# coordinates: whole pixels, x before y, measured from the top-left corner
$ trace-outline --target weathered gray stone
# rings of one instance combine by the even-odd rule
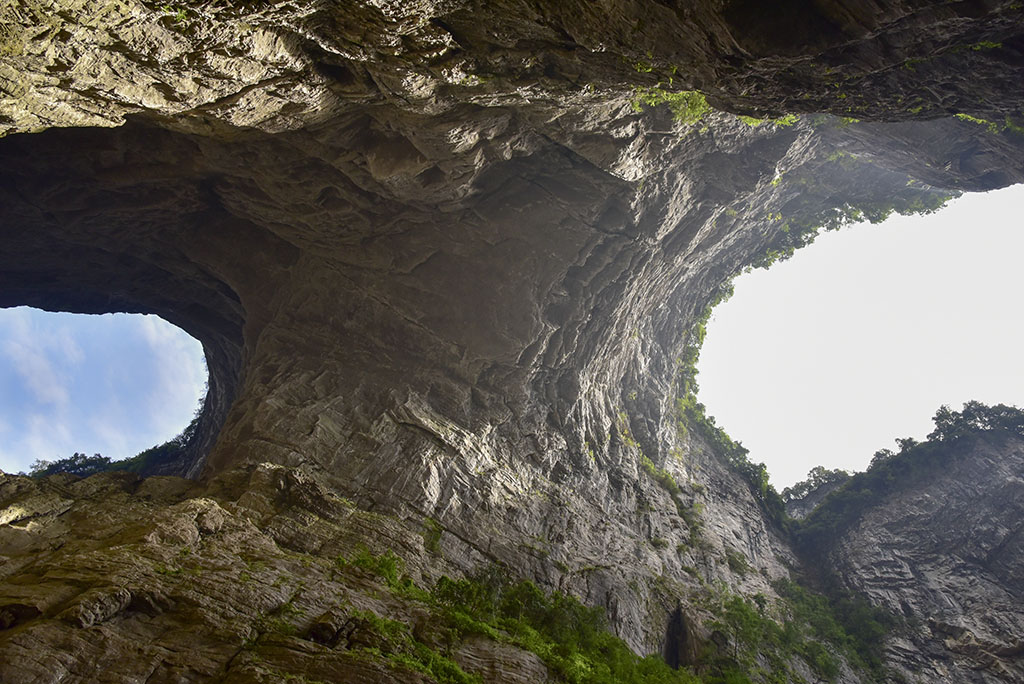
[[[607,610],[612,629],[639,653],[663,653],[670,617],[682,602],[695,625],[709,619],[708,586],[774,599],[771,583],[800,563],[742,478],[678,422],[679,367],[693,323],[729,277],[803,226],[827,222],[841,207],[914,209],[947,194],[1005,186],[1024,179],[1020,3],[823,2],[625,3],[465,2],[186,2],[16,0],[0,6],[0,128],[0,306],[27,305],[79,312],[139,311],[159,314],[202,340],[210,369],[210,392],[188,457],[135,475],[0,479],[0,606],[6,606],[0,677],[14,681],[280,681],[284,673],[325,681],[419,681],[419,676],[357,655],[358,631],[342,625],[322,644],[302,638],[352,607],[417,627],[423,607],[391,596],[371,577],[337,569],[334,559],[364,545],[401,554],[417,582],[496,565]],[[673,120],[665,107],[636,110],[636,91],[701,87],[717,110],[690,124]],[[927,659],[944,639],[966,653],[993,635],[974,628],[904,644]],[[733,113],[777,115],[814,112],[794,124],[741,122]],[[469,659],[532,664],[528,656],[489,647]],[[645,468],[645,458],[672,475],[681,490],[672,496]],[[1015,648],[1004,638],[986,651]]]
[[[1023,643],[1024,617],[1020,611],[1024,585],[1024,442],[1015,440],[979,440],[928,479],[874,506],[825,550],[830,565],[848,587],[866,595],[874,603],[909,618],[914,628],[907,641],[893,644],[889,658],[905,675],[945,681],[998,682],[1024,679]]]

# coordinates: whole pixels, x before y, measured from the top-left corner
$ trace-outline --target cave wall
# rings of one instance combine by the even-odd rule
[[[207,495],[242,521],[251,510],[265,539],[295,553],[323,556],[353,547],[352,536],[400,548],[425,579],[496,563],[607,608],[616,632],[639,652],[661,652],[669,615],[687,594],[716,579],[743,593],[774,595],[769,583],[798,562],[743,482],[677,422],[678,364],[692,323],[726,280],[797,226],[825,221],[840,207],[913,209],[947,195],[1022,181],[1020,5],[1016,3],[787,3],[772,11],[747,3],[188,3],[168,9],[155,2],[6,4],[0,65],[0,238],[0,304],[84,312],[133,311],[160,314],[202,341],[211,371],[211,390],[192,456],[174,474],[201,478],[200,489],[179,491],[174,506]],[[23,560],[3,566],[10,587],[36,582],[40,592],[16,602],[36,606],[39,622],[19,627],[56,647],[73,633],[82,661],[95,660],[100,643],[55,618],[83,600],[66,578],[25,568],[40,546],[27,544]],[[371,513],[362,527],[308,537],[294,526],[338,514],[331,506],[276,499],[278,469]],[[716,109],[693,125],[674,120],[666,107],[636,107],[634,88],[701,88]],[[687,502],[701,502],[704,545],[687,545],[692,526],[642,467],[644,457],[677,477]],[[440,558],[417,541],[427,518],[443,526]],[[744,123],[733,114],[805,114],[793,125]],[[87,522],[113,516],[59,486]],[[114,610],[105,626],[130,644],[141,637]],[[7,485],[10,505],[44,495],[25,483]],[[69,547],[45,563],[86,567],[92,562]],[[235,627],[212,662],[223,668],[243,631]],[[164,509],[142,501],[139,514],[156,530]],[[742,553],[755,571],[745,575],[728,567],[728,552]],[[153,567],[171,547],[146,548]],[[194,623],[220,624],[201,610]],[[217,595],[223,576],[201,592]],[[186,620],[172,609],[158,620]],[[165,585],[154,569],[144,581]]]

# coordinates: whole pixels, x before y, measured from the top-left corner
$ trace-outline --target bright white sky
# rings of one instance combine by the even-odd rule
[[[28,471],[35,460],[51,460],[71,456],[74,452],[99,453],[118,461],[174,437],[190,422],[203,394],[207,373],[201,345],[185,332],[155,316],[112,314],[99,316],[50,313],[24,307],[0,310],[0,469],[9,472]]]
[[[699,399],[721,427],[750,450],[749,459],[766,464],[772,481],[779,490],[803,479],[814,465],[864,471],[876,449],[893,448],[895,437],[923,438],[932,428],[931,418],[942,403],[957,409],[967,400],[1024,405],[1024,324],[1021,301],[1024,290],[1024,189],[1023,185],[988,193],[965,195],[933,216],[893,217],[879,225],[861,224],[823,235],[789,260],[736,278],[733,299],[715,308],[698,365]]]

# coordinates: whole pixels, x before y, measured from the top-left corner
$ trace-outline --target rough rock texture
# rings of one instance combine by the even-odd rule
[[[293,673],[315,680],[371,682],[426,681],[411,672],[394,672],[370,660],[355,657],[350,645],[372,638],[353,611],[368,610],[386,617],[392,610],[379,599],[379,583],[371,575],[339,570],[330,557],[350,550],[361,526],[374,517],[292,475],[268,467],[251,472],[252,490],[303,489],[288,507],[269,499],[194,496],[195,483],[175,478],[153,477],[142,481],[128,474],[104,475],[77,481],[53,477],[42,484],[2,475],[0,490],[7,521],[0,534],[5,554],[5,614],[14,616],[5,632],[0,677],[4,682],[95,682],[164,681],[276,682]],[[339,629],[345,627],[344,643],[319,644],[313,629],[318,617],[331,610],[341,614]],[[296,551],[284,540],[296,525],[303,525],[304,542],[321,552],[315,557]]]
[[[430,622],[425,607],[390,596],[374,577],[335,564],[362,543],[379,553],[395,548],[408,560],[410,577],[426,586],[442,572],[459,572],[487,560],[504,561],[520,575],[533,577],[610,608],[619,629],[637,629],[645,639],[636,648],[660,649],[669,614],[681,597],[694,620],[711,619],[707,610],[689,600],[714,584],[770,593],[764,575],[782,576],[781,560],[796,561],[753,512],[737,519],[744,506],[722,504],[730,497],[744,498],[730,472],[717,472],[725,481],[706,480],[715,493],[701,499],[722,515],[706,515],[710,532],[693,544],[664,492],[654,485],[636,493],[656,498],[630,516],[606,517],[563,489],[549,486],[522,493],[519,506],[505,505],[506,516],[535,514],[546,517],[527,542],[495,510],[487,556],[459,537],[465,530],[424,528],[423,519],[370,512],[339,496],[306,470],[267,465],[232,470],[207,485],[174,478],[111,474],[82,479],[57,475],[40,482],[12,475],[0,479],[0,548],[4,549],[2,609],[7,628],[0,637],[2,681],[97,681],[102,672],[107,681],[239,681],[290,672],[325,681],[388,681],[386,665],[362,662],[355,652],[360,647],[379,647],[371,633],[362,634],[354,611],[367,611],[417,627]],[[536,681],[546,670],[533,655],[505,645],[469,640],[453,656],[468,672],[481,672],[487,681]],[[734,570],[726,560],[727,553],[751,554],[750,567]],[[363,679],[350,679],[355,666],[368,668]],[[653,535],[669,540],[663,548]]]
[[[857,523],[822,551],[843,582],[875,603],[912,619],[913,631],[889,644],[889,662],[898,665],[910,681],[990,682],[1024,680],[1024,618],[1020,611],[1024,593],[1024,445],[1018,438],[995,441],[980,440],[964,449],[944,468],[938,469],[930,478],[871,508]]]
[[[322,560],[338,553],[337,536],[395,549],[426,579],[495,564],[608,609],[612,627],[638,652],[662,652],[671,614],[682,602],[693,620],[707,617],[691,598],[717,582],[738,593],[775,595],[769,584],[798,562],[744,481],[677,423],[678,368],[692,323],[730,275],[805,226],[826,223],[842,210],[920,209],[948,194],[1024,181],[1021,124],[1022,10],[1017,2],[757,3],[322,2],[164,3],[18,0],[0,6],[0,160],[0,304],[84,312],[156,312],[202,340],[210,368],[210,392],[192,454],[169,473],[202,478],[186,497],[147,496],[147,483],[126,484],[116,499],[87,493],[112,484],[5,481],[3,661],[14,677],[87,682],[101,670],[120,682],[167,667],[166,681],[233,680],[237,654],[264,613],[285,604],[272,582],[236,616],[238,560],[251,542],[265,555],[303,553]],[[203,553],[195,581],[206,601],[172,587],[155,564],[202,541],[184,521],[209,501],[252,538]],[[692,125],[674,121],[665,107],[635,111],[634,87],[701,87],[715,106],[736,113],[824,112],[790,125],[750,125],[721,110]],[[268,668],[326,680],[304,643],[275,650]],[[643,468],[645,457],[674,476],[682,489],[675,499]],[[469,649],[465,661],[532,663],[521,654]],[[60,667],[25,649],[29,642],[76,654]],[[131,618],[132,605],[159,605],[168,591],[179,596],[155,618]],[[327,614],[340,582],[309,598],[308,613]],[[217,638],[193,667],[192,627]],[[339,655],[367,681],[392,675]],[[438,554],[421,541],[430,519],[441,527]],[[167,550],[157,538],[168,525],[186,534]],[[132,576],[130,553],[153,559]],[[309,501],[351,500],[355,512]],[[751,571],[730,567],[729,554],[743,554]],[[305,577],[296,566],[280,566],[281,576]]]
[[[847,480],[839,480],[834,482],[820,485],[810,491],[804,496],[800,498],[795,498],[786,502],[785,507],[787,515],[796,520],[802,520],[808,516],[830,493],[840,488]]]

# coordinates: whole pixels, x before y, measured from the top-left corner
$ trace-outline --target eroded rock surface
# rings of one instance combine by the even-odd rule
[[[925,209],[951,193],[1000,187],[1024,179],[1021,103],[1022,37],[1020,3],[787,3],[770,11],[757,3],[322,2],[48,3],[6,2],[0,56],[0,235],[0,304],[85,312],[156,312],[202,340],[210,368],[210,393],[191,456],[164,473],[202,478],[195,486],[169,480],[4,481],[2,650],[13,677],[85,682],[102,671],[125,681],[159,672],[168,681],[249,681],[287,671],[330,682],[341,667],[350,681],[413,681],[345,651],[352,633],[328,597],[360,587],[323,569],[359,541],[402,554],[417,578],[463,573],[496,564],[607,609],[613,629],[639,653],[662,653],[670,616],[683,603],[699,623],[710,586],[775,599],[771,583],[799,563],[746,484],[678,420],[679,367],[693,322],[733,273],[771,250],[785,249],[802,229],[854,215]],[[674,120],[667,108],[637,106],[635,87],[700,88],[718,109],[693,122]],[[320,638],[277,643],[258,626],[292,597]],[[529,655],[469,646],[461,653],[466,663],[507,662],[533,673]],[[798,122],[749,124],[733,114],[807,113]],[[248,548],[276,570],[240,581]],[[366,605],[360,609],[414,621],[416,606]],[[680,491],[666,491],[651,467],[672,474]],[[197,652],[189,632],[209,635],[209,647]],[[196,553],[190,575],[175,559]]]
[[[913,631],[890,645],[890,657],[912,681],[915,676],[926,680],[977,682],[1016,681],[1024,678],[1024,619],[1019,610],[1024,592],[1024,444],[1018,439],[978,441],[960,448],[957,456],[928,479],[873,507],[826,551],[829,563],[848,586],[866,595],[870,600],[912,620]]]

